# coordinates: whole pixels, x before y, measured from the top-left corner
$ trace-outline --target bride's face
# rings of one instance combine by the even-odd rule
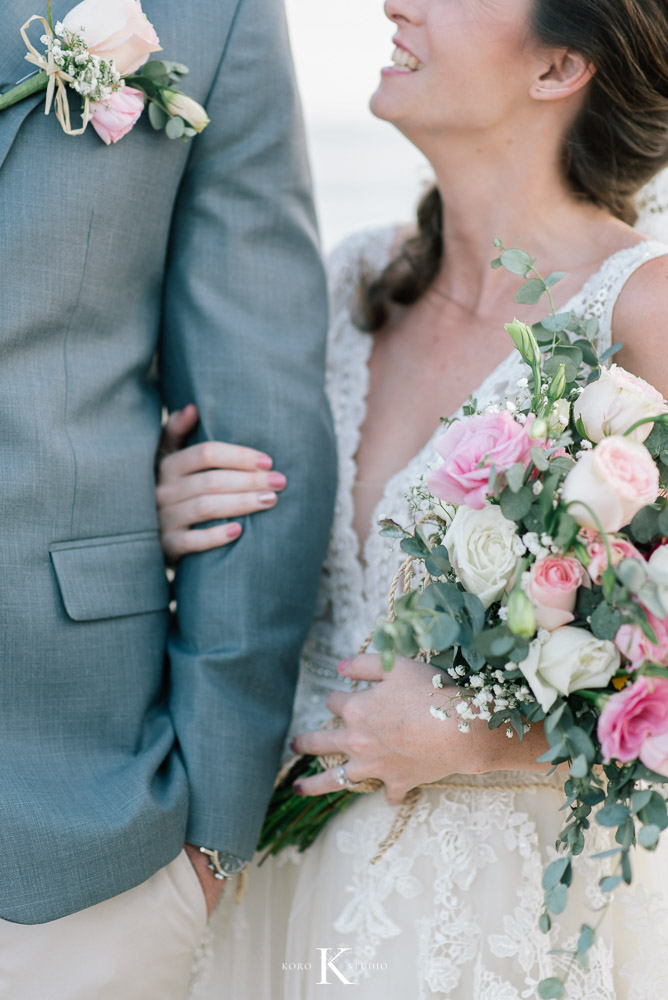
[[[477,130],[489,128],[513,115],[530,102],[529,86],[538,65],[539,52],[528,28],[530,0],[385,0],[385,13],[397,26],[393,64],[383,69],[380,85],[370,101],[374,114],[395,124],[411,138],[461,130]]]

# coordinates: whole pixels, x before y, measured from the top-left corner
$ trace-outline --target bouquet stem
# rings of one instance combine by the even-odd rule
[[[18,84],[10,90],[0,95],[0,112],[5,110],[24,99],[30,97],[39,92],[47,89],[48,81],[48,74],[44,71],[40,71]]]

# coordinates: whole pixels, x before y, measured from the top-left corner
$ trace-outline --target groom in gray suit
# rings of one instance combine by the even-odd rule
[[[183,1000],[191,961],[216,884],[202,854],[197,874],[183,844],[214,850],[221,874],[233,876],[253,854],[290,714],[300,646],[310,622],[333,503],[333,440],[322,386],[326,309],[324,275],[319,261],[300,115],[281,0],[144,0],[144,10],[160,36],[164,56],[191,66],[185,89],[206,107],[212,124],[190,144],[168,140],[143,118],[120,143],[106,148],[90,127],[82,137],[67,137],[38,95],[0,114],[0,631],[2,635],[0,761],[0,996],[19,1000]],[[200,439],[230,440],[270,453],[289,485],[275,511],[251,518],[234,545],[185,559],[176,575],[177,620],[172,623],[154,501],[154,466],[163,406],[173,409],[192,401],[200,408]],[[39,0],[12,0],[4,5],[0,53],[0,90],[7,90],[28,71],[19,29]],[[54,22],[65,15],[71,2],[52,0]],[[160,377],[149,374],[157,351]]]

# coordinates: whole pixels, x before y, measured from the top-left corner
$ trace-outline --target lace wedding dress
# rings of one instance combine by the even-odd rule
[[[497,772],[476,776],[452,776],[449,788],[425,791],[401,839],[375,864],[370,864],[396,813],[380,793],[364,795],[332,823],[306,854],[283,856],[251,871],[245,896],[238,908],[226,897],[212,919],[193,1000],[305,1000],[343,996],[371,1000],[515,1000],[532,997],[541,978],[562,974],[569,957],[551,949],[573,947],[582,923],[596,924],[602,899],[597,883],[611,863],[589,857],[611,846],[611,833],[593,823],[587,856],[580,857],[566,912],[555,920],[550,935],[539,933],[543,866],[557,855],[553,847],[564,820],[562,780],[518,772]],[[375,521],[385,516],[410,524],[406,494],[434,457],[434,437],[387,485],[362,554],[353,525],[353,486],[356,475],[355,459],[365,412],[372,336],[354,327],[348,304],[362,266],[379,270],[387,260],[396,230],[366,232],[347,241],[333,255],[330,268],[333,317],[329,343],[328,388],[339,444],[339,485],[333,531],[321,583],[317,615],[304,652],[291,735],[318,727],[329,716],[324,701],[333,688],[346,688],[334,669],[338,661],[355,653],[376,619],[386,613],[389,586],[403,555],[375,530]],[[668,849],[649,857],[651,878],[642,879],[644,852],[636,854],[634,886],[622,892],[603,919],[587,970],[574,966],[565,995],[573,1000],[668,1000]],[[600,321],[599,351],[610,346],[612,308],[626,280],[643,262],[668,252],[663,244],[646,242],[612,255],[565,307]],[[475,394],[480,406],[502,400],[525,372],[515,351],[485,379]]]

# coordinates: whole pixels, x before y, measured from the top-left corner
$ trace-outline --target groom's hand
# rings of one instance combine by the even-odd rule
[[[216,878],[209,868],[209,858],[204,854],[200,853],[199,847],[187,842],[184,846],[199,879],[206,902],[208,918],[210,917],[222,892],[224,880]]]

